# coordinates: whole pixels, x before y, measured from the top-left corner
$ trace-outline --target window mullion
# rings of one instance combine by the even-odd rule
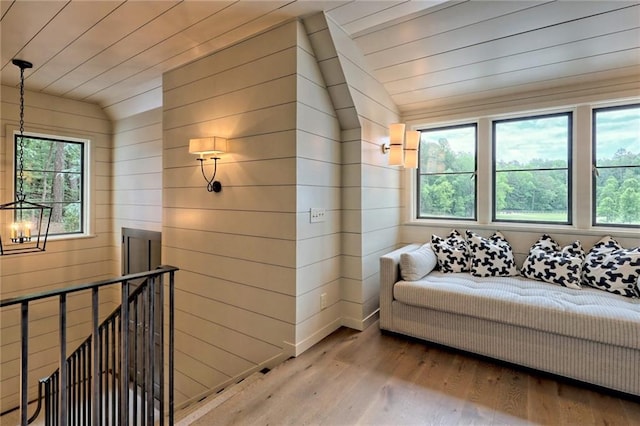
[[[592,180],[592,166],[593,162],[592,158],[591,139],[591,109],[589,105],[581,105],[576,108],[576,120],[574,120],[573,157],[573,182],[574,186],[573,199],[573,216],[575,227],[579,229],[589,229],[591,225],[591,218],[592,206],[591,202]]]
[[[491,222],[492,199],[492,176],[491,169],[492,161],[491,126],[489,118],[482,118],[478,120],[478,136],[477,159],[476,169],[477,189],[477,201],[478,211],[477,215],[478,223],[483,224],[487,224]]]

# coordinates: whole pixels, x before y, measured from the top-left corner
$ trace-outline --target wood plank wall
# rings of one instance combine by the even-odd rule
[[[379,83],[372,78],[352,41],[337,26],[330,32],[323,14],[313,21],[290,22],[164,75],[164,262],[181,266],[178,282],[179,381],[177,389],[183,402],[262,366],[302,352],[342,324],[361,329],[373,322],[378,308],[378,256],[397,245],[401,176],[398,168],[388,167],[379,146],[387,137],[387,124],[398,119],[397,111]],[[219,162],[219,178],[224,187],[220,194],[206,193],[199,169],[187,152],[188,138],[215,135],[229,138],[229,152]],[[326,222],[309,223],[309,209],[315,207],[326,209]],[[335,106],[345,94],[357,100],[349,106]],[[326,295],[327,309],[320,308],[321,295]],[[222,350],[228,355],[225,366],[218,354]],[[336,36],[344,53],[336,53]],[[194,347],[199,347],[197,360],[192,357]]]
[[[114,121],[113,150],[113,210],[114,232],[116,239],[116,245],[120,247],[121,228],[125,227],[160,232],[162,227],[162,108],[156,108],[127,118]]]
[[[0,258],[0,299],[105,279],[113,275],[117,266],[113,241],[111,209],[111,157],[111,123],[101,109],[95,105],[27,91],[25,95],[25,130],[45,134],[90,139],[90,162],[89,166],[91,191],[90,207],[91,237],[79,239],[49,240],[45,253],[14,255]],[[54,371],[57,365],[58,329],[58,302],[34,302],[30,311],[30,339],[29,344],[31,360],[29,368],[30,396],[34,397],[38,380]],[[19,341],[19,308],[6,308],[0,314],[0,412],[18,405]],[[13,130],[18,128],[19,110],[19,91],[13,87],[2,86],[0,133],[2,138],[0,149],[0,200],[6,202],[13,198],[12,191],[13,162],[12,158]],[[71,351],[90,332],[90,294],[84,294],[68,298],[68,346]],[[101,292],[100,314],[104,315],[114,308],[115,291]]]
[[[304,20],[315,50],[317,57],[339,118],[342,130],[343,154],[343,176],[342,189],[343,213],[342,324],[357,329],[364,329],[375,320],[379,304],[379,279],[378,262],[379,256],[395,248],[398,242],[399,223],[402,206],[400,196],[402,184],[400,168],[387,166],[388,159],[381,151],[381,144],[388,141],[388,124],[399,121],[399,114],[394,104],[382,86],[372,75],[361,52],[344,30],[324,14],[318,14]]]
[[[294,354],[296,335],[297,215],[297,110],[296,90],[299,77],[296,71],[299,48],[297,44],[297,24],[292,22],[251,38],[165,74],[163,81],[163,163],[164,177],[163,200],[163,262],[179,266],[176,295],[176,395],[178,404],[198,397],[265,366],[271,366]],[[217,179],[224,185],[221,193],[209,193],[194,156],[188,153],[188,138],[216,135],[228,138],[228,151],[218,163]],[[213,164],[207,164],[207,172],[211,175]]]
[[[295,354],[299,354],[325,337],[341,325],[341,255],[343,233],[341,231],[342,215],[342,149],[340,124],[311,43],[302,24],[297,22],[297,78],[296,183],[297,240],[296,257],[296,321]],[[310,223],[310,208],[322,208],[326,210],[325,222]],[[321,308],[321,298],[325,294],[327,307]]]

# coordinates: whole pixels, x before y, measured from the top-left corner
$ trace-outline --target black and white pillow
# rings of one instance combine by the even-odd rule
[[[436,235],[432,235],[431,242],[431,247],[435,253],[438,261],[438,265],[443,272],[462,272],[469,271],[469,260],[467,250],[467,243],[460,233],[456,230],[452,230],[447,237],[443,238]]]
[[[525,277],[559,285],[570,288],[577,289],[581,289],[581,274],[582,264],[585,257],[585,253],[579,240],[563,248],[548,235],[544,234],[531,248],[527,257],[523,263],[521,273]]]
[[[622,248],[617,241],[610,236],[606,236],[596,243],[586,256],[582,269],[582,280],[583,284],[620,295],[636,298],[640,296],[640,247],[628,249]]]
[[[561,246],[547,234],[545,232],[539,239],[531,248],[535,247],[541,249],[553,251],[561,251]]]
[[[511,246],[500,232],[495,232],[491,237],[487,238],[481,236],[467,229],[466,233],[470,259],[470,271],[472,275],[480,277],[497,276],[514,276],[518,273]]]

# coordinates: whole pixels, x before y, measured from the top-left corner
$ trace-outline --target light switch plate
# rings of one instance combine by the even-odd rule
[[[311,208],[310,211],[310,222],[312,223],[325,222],[326,212],[324,208]]]

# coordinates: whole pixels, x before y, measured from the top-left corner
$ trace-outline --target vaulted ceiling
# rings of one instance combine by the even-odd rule
[[[292,18],[306,16],[323,10],[350,34],[362,51],[377,79],[383,83],[400,110],[405,113],[444,104],[508,93],[541,90],[570,84],[640,75],[640,2],[609,1],[231,1],[155,1],[1,0],[1,84],[18,85],[19,71],[11,63],[11,58],[21,58],[34,63],[33,69],[26,71],[26,87],[30,90],[96,103],[117,117],[118,106],[132,99],[146,99],[150,107],[161,101],[162,73]]]

